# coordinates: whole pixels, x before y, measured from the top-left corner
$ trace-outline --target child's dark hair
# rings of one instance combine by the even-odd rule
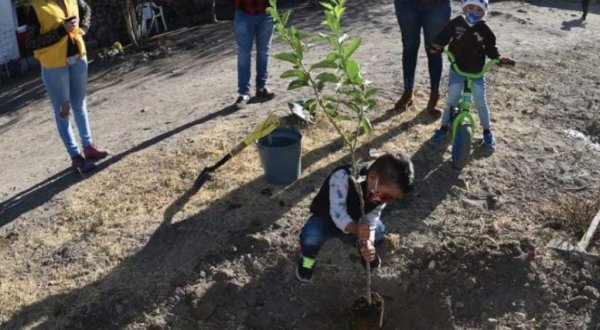
[[[378,176],[382,184],[395,184],[401,187],[405,193],[406,193],[414,189],[414,172],[413,165],[410,159],[401,154],[384,154],[376,159],[369,167],[369,171],[374,171]]]

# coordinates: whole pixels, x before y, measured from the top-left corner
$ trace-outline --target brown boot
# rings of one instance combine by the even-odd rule
[[[441,109],[437,108],[437,103],[439,99],[440,96],[438,92],[431,92],[430,97],[426,108],[429,113],[436,116],[441,116],[443,111]]]
[[[413,104],[412,98],[413,94],[413,90],[405,90],[400,98],[396,103],[393,109],[401,113],[407,110],[407,108]]]

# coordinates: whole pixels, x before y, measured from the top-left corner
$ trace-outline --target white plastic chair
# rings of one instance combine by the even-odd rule
[[[148,32],[146,24],[147,20],[154,20],[153,26],[157,32],[159,32],[157,19],[161,19],[165,31],[168,30],[165,19],[162,7],[157,5],[152,1],[148,1],[143,4],[142,11],[142,29],[144,33]]]

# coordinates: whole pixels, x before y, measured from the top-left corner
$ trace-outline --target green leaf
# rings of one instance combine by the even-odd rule
[[[338,54],[336,52],[332,52],[330,53],[326,56],[326,60],[329,61],[333,62],[337,60],[338,58]]]
[[[365,133],[370,134],[372,134],[373,130],[373,128],[370,121],[367,117],[363,117],[361,122],[361,126],[365,132]]]
[[[320,2],[320,3],[325,9],[329,10],[333,10],[333,6],[331,4],[324,2]]]
[[[299,88],[306,86],[308,86],[308,82],[306,80],[300,79],[299,79],[292,81],[288,86],[288,90],[291,90]]]
[[[277,55],[276,53],[274,57],[280,60],[286,61],[292,63],[292,64],[296,64],[298,62],[298,58],[296,54],[294,53],[285,52],[283,53],[278,53]]]
[[[335,74],[328,72],[322,72],[324,73],[320,73],[316,78],[317,81],[325,83],[329,82],[333,83],[337,83],[339,80],[339,79]]]
[[[319,68],[326,68],[337,69],[338,67],[337,63],[333,62],[335,61],[324,60],[322,61],[312,65],[310,69],[311,70]]]
[[[365,98],[370,98],[374,96],[379,90],[378,88],[368,88],[366,92],[365,93]]]
[[[346,72],[352,84],[362,84],[364,81],[361,76],[359,64],[355,61],[349,58],[346,62]]]
[[[344,56],[345,58],[349,58],[356,50],[360,45],[361,43],[361,38],[357,38],[353,40],[344,48]]]
[[[294,70],[289,70],[284,72],[281,74],[281,78],[284,78],[297,77],[297,78],[306,80],[306,73],[302,70],[296,69],[292,69]]]
[[[281,20],[282,24],[287,25],[290,17],[291,15],[291,11],[289,10],[287,10],[284,14],[283,18]]]

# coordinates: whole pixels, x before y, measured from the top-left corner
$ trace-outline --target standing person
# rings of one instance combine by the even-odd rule
[[[585,21],[587,16],[590,2],[590,0],[582,0],[582,9],[583,13],[581,19],[583,21]]]
[[[237,63],[238,77],[238,97],[234,104],[236,108],[241,109],[250,101],[251,53],[254,41],[256,41],[256,97],[263,100],[270,100],[276,95],[267,88],[269,59],[269,55],[274,27],[273,19],[265,12],[269,0],[235,0],[235,16],[234,21],[238,55]]]
[[[88,67],[85,44],[83,38],[89,27],[91,15],[91,9],[84,0],[33,0],[32,5],[28,18],[27,39],[26,43],[28,48],[33,49],[35,58],[41,62],[41,76],[52,105],[59,134],[71,158],[73,167],[82,172],[89,172],[95,168],[94,162],[103,158],[110,153],[106,150],[98,147],[93,143],[88,118],[86,103]],[[74,137],[69,118],[71,108],[72,109],[83,147],[82,154]]]
[[[420,40],[421,30],[423,30],[425,46],[429,45],[450,19],[451,15],[451,9],[450,0],[395,0],[395,11],[400,28],[402,37],[403,53],[402,61],[404,84],[404,90],[402,95],[395,105],[394,109],[401,112],[405,111],[412,103],[414,83],[418,52],[420,44]],[[430,96],[427,106],[427,110],[433,114],[441,114],[440,110],[436,108],[437,103],[439,99],[439,89],[442,72],[442,65],[443,61],[440,54],[433,54],[428,51],[426,46],[430,80]]]
[[[400,198],[413,189],[414,181],[414,171],[412,162],[403,155],[386,154],[379,157],[371,164],[362,164],[358,166],[360,177],[358,181],[361,187],[363,194],[360,199],[351,178],[351,166],[344,166],[336,168],[325,181],[312,202],[310,209],[311,215],[301,232],[300,237],[301,252],[296,271],[297,279],[303,282],[310,282],[312,278],[318,253],[326,241],[331,238],[337,237],[348,243],[357,243],[364,263],[369,262],[372,270],[380,267],[381,260],[376,251],[376,245],[382,241],[385,229],[384,225],[380,218],[381,213],[387,203]],[[363,204],[367,222],[359,222],[361,215],[361,204]]]
[[[449,51],[455,56],[457,68],[467,73],[477,74],[483,69],[486,57],[499,60],[501,65],[515,64],[511,59],[501,56],[496,45],[496,37],[484,19],[489,7],[488,0],[461,0],[463,13],[449,22],[434,40],[430,50],[435,53],[440,53],[447,44]],[[466,78],[458,74],[454,69],[450,67],[447,106],[443,114],[441,126],[430,139],[430,143],[435,146],[443,143],[450,132],[451,117],[450,113],[459,101],[464,84]],[[494,151],[496,147],[496,141],[491,129],[491,122],[487,102],[485,77],[473,80],[472,90],[473,96],[483,130],[483,146],[489,151]]]

